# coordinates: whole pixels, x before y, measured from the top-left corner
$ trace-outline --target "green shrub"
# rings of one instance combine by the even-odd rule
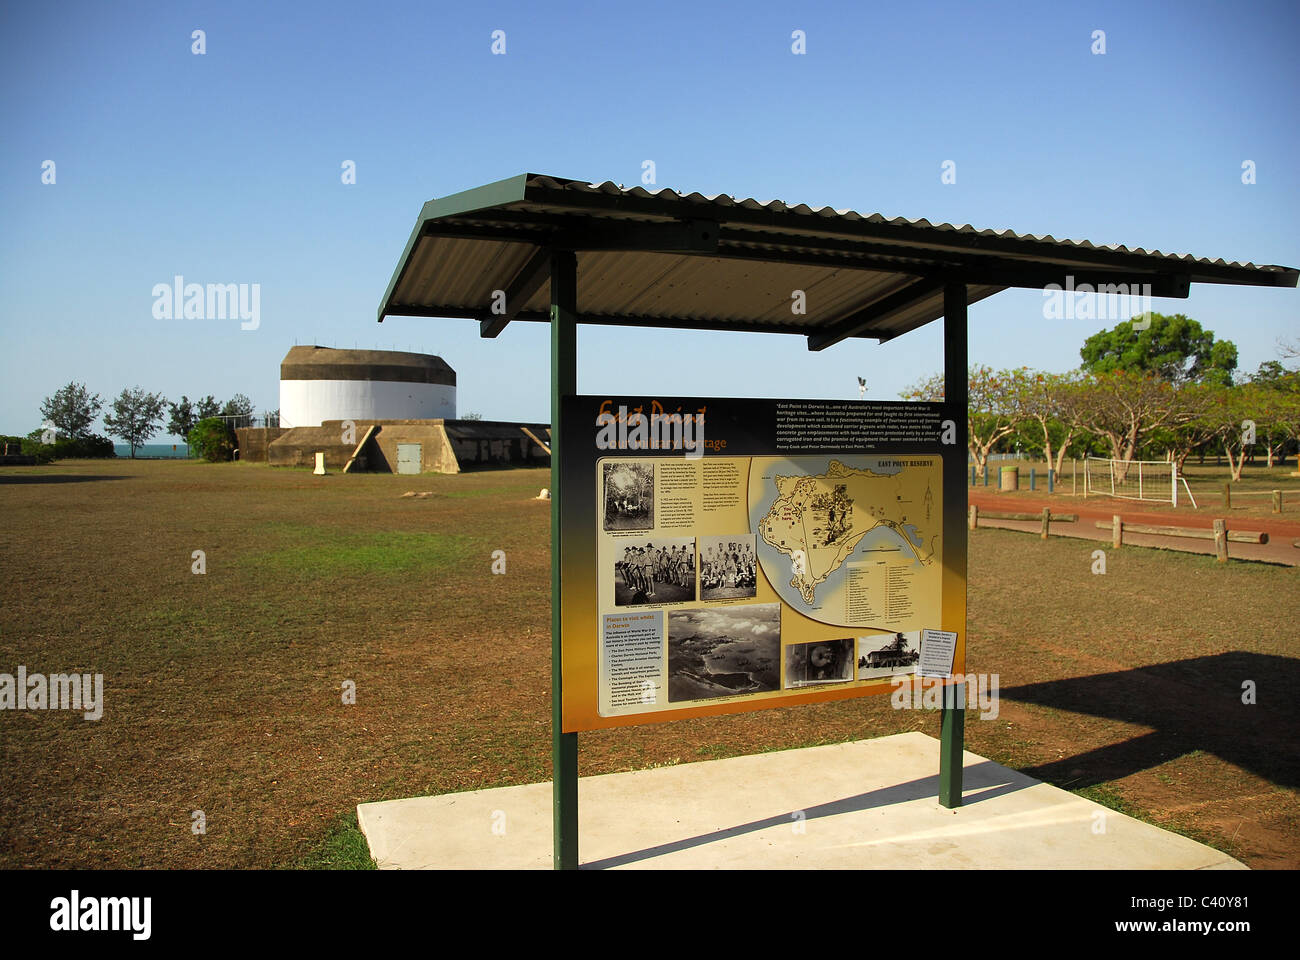
[[[233,431],[221,417],[213,417],[201,420],[191,429],[186,439],[197,455],[211,462],[232,460],[236,443],[236,439]]]
[[[109,438],[97,435],[89,435],[84,437],[72,438],[58,438],[53,445],[54,459],[73,458],[111,458],[116,456],[113,442]]]
[[[20,443],[22,454],[35,457],[38,463],[48,463],[57,459],[82,458],[112,458],[116,456],[114,445],[110,439],[99,435],[90,435],[75,438],[71,437],[56,438],[54,443],[48,444],[41,441],[42,430],[35,430],[26,438],[10,437],[0,437],[0,444],[8,442],[12,449],[15,444]]]
[[[37,464],[48,464],[54,459],[54,445],[41,443],[38,439],[22,438],[22,451],[24,455],[35,457]]]

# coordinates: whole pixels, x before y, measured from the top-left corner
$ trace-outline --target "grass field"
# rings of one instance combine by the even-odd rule
[[[0,712],[0,867],[362,867],[370,865],[353,816],[358,802],[548,780],[549,776],[549,502],[531,499],[550,482],[547,471],[525,470],[443,476],[327,475],[248,464],[117,461],[0,469],[1,540],[0,671],[104,673],[106,706],[98,723],[66,711]],[[1000,675],[1002,707],[996,720],[967,719],[967,747],[979,753],[1211,844],[1257,867],[1300,867],[1300,716],[1295,626],[1300,620],[1297,570],[1134,548],[1112,553],[1105,576],[1091,574],[1092,543],[981,529],[971,536],[968,668]],[[938,736],[937,714],[892,710],[884,697],[583,734],[579,762],[587,775],[920,730]],[[491,574],[494,550],[507,552],[506,574]],[[1258,704],[1241,704],[1244,681],[1256,683]],[[195,550],[205,551],[206,574],[191,573]],[[194,812],[202,810],[207,832],[193,833]],[[345,682],[355,683],[355,705],[343,703]]]

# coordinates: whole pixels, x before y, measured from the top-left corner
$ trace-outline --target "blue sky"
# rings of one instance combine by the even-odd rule
[[[1300,21],[1295,4],[866,4],[314,3],[7,3],[0,11],[0,433],[24,433],[39,425],[39,401],[73,379],[108,398],[135,384],[170,397],[248,394],[260,411],[278,407],[278,363],[293,343],[409,349],[440,354],[458,371],[459,408],[493,419],[549,420],[546,325],[515,323],[498,340],[480,341],[474,321],[393,318],[377,326],[374,312],[423,201],[526,171],[635,185],[646,158],[656,162],[657,186],[789,201],[1266,263],[1300,266],[1300,67],[1292,49]],[[800,337],[579,328],[580,392],[857,398],[856,375],[868,378],[869,398],[886,399],[942,364],[938,324],[883,345],[862,340],[810,355]],[[1010,290],[970,309],[971,360],[1060,371],[1078,365],[1081,342],[1107,322],[1043,320],[1041,293]],[[1243,371],[1277,356],[1277,338],[1300,336],[1300,291],[1199,285],[1187,301],[1155,300],[1155,311],[1186,313],[1238,345]],[[246,331],[235,321],[154,319],[152,288],[178,274],[195,283],[260,283],[261,326]],[[506,55],[491,55],[492,31],[506,31]],[[791,54],[794,29],[806,31],[807,54]],[[191,53],[193,30],[206,31],[206,54]],[[356,162],[356,184],[341,184],[341,163]],[[1241,183],[1242,161],[1255,161],[1257,183]],[[1091,53],[1093,30],[1105,30],[1106,54]],[[943,161],[956,163],[957,183],[940,183]],[[41,183],[43,161],[55,160],[56,183]]]

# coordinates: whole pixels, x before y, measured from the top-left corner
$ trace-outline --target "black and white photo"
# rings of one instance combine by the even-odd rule
[[[695,556],[695,538],[654,538],[643,540],[638,537],[624,537],[617,541],[612,569],[609,573],[612,578],[616,606],[676,603],[696,600]]]
[[[854,639],[850,637],[838,639],[789,644],[785,649],[785,688],[793,688],[824,684],[850,682],[853,678]]]
[[[668,616],[669,702],[678,702],[779,690],[780,677],[780,603],[669,611]]]
[[[882,633],[858,638],[857,679],[869,679],[915,673],[920,656],[920,631],[912,631],[904,633]]]
[[[700,563],[700,600],[712,600],[755,597],[758,573],[756,534],[745,533],[731,535],[699,537]]]
[[[602,469],[603,489],[603,526],[606,531],[631,531],[652,530],[655,525],[654,493],[655,473],[654,463],[605,462]]]

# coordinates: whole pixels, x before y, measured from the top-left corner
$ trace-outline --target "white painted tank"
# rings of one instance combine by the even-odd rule
[[[335,349],[316,346],[294,346],[281,363],[280,402],[280,425],[284,428],[318,426],[328,420],[380,420],[456,418],[455,372],[438,356],[403,352]]]

